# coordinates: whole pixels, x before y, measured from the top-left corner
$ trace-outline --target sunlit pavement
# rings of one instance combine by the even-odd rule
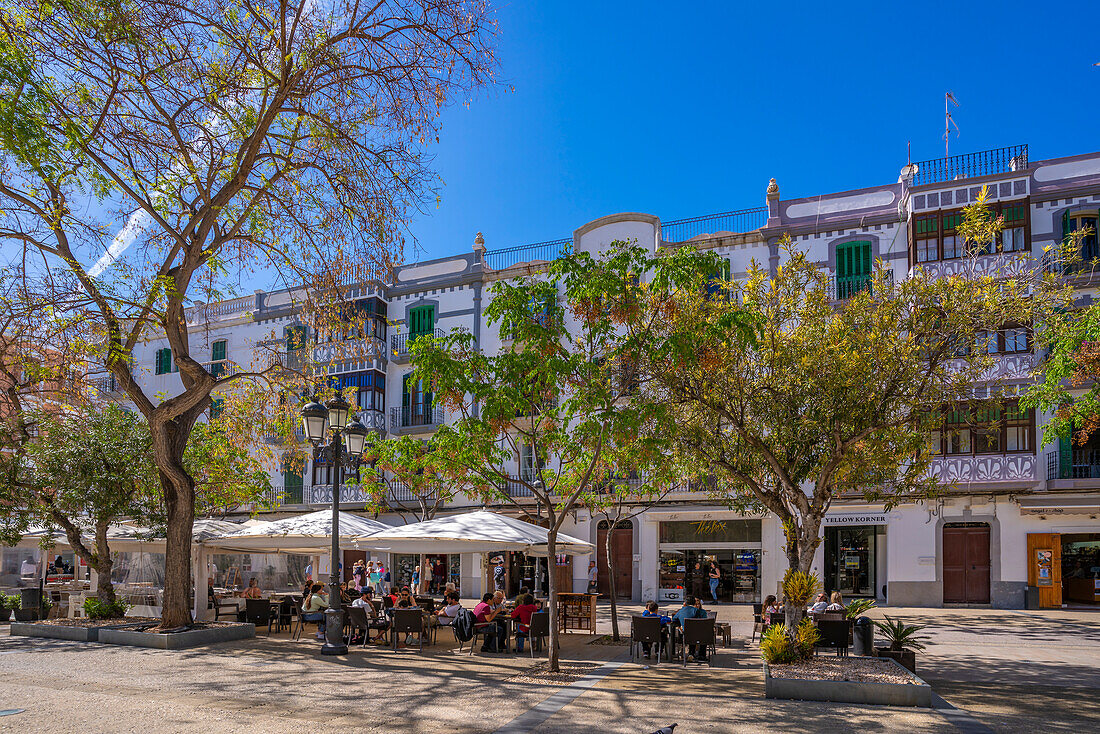
[[[626,646],[588,644],[591,635],[564,635],[562,659],[595,663],[598,678],[567,687],[517,680],[533,663],[528,655],[486,655],[458,652],[449,631],[425,651],[354,647],[346,658],[321,657],[318,642],[308,637],[294,643],[284,634],[178,652],[10,637],[0,626],[0,709],[23,708],[25,712],[0,719],[0,730],[67,732],[254,731],[271,732],[384,731],[423,732],[648,732],[675,722],[677,734],[700,732],[895,730],[924,731],[1100,731],[1100,611],[1006,611],[983,609],[886,609],[873,612],[928,625],[929,646],[918,658],[918,671],[951,708],[928,710],[764,700],[758,647],[751,641],[751,610],[746,606],[719,605],[718,619],[732,623],[733,646],[719,649],[713,667],[625,661]],[[620,606],[622,632],[629,633],[629,614],[640,612],[640,604]],[[609,605],[600,603],[598,633],[610,632]]]

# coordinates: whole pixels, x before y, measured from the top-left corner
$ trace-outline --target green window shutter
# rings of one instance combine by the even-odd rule
[[[869,287],[871,278],[872,266],[872,260],[871,241],[853,241],[837,245],[836,252],[836,293],[838,299],[845,299],[850,297],[855,293]]]
[[[1058,477],[1061,479],[1067,479],[1072,478],[1072,442],[1070,437],[1066,436],[1062,436],[1058,438],[1059,458],[1059,470]]]
[[[221,416],[224,410],[224,399],[220,398],[213,398],[209,413],[210,419],[215,419]]]
[[[410,406],[411,402],[410,381],[410,375],[404,375],[402,379],[402,407],[407,410]]]
[[[1062,215],[1062,228],[1063,242],[1065,239],[1071,233],[1070,227],[1069,210],[1065,210]]]
[[[162,361],[162,356],[163,350],[159,349],[155,353],[155,374],[158,375],[163,374]]]
[[[423,335],[432,334],[434,330],[435,314],[435,310],[434,306],[424,306],[411,309],[409,317],[409,332],[414,338]]]
[[[212,345],[212,361],[222,361],[226,359],[227,349],[227,342],[224,340],[214,341]]]

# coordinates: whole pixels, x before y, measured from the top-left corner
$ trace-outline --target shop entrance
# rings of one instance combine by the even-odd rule
[[[1078,534],[1063,534],[1059,536],[1061,551],[1061,581],[1063,602],[1075,604],[1100,605],[1100,533],[1080,533]]]
[[[759,572],[760,551],[756,549],[703,550],[699,549],[663,549],[661,553],[660,579],[662,600],[675,601],[691,596],[703,599],[704,604],[714,601],[710,583],[712,565],[718,568],[719,576],[716,591],[718,602],[750,603],[760,601]]]
[[[875,551],[876,527],[872,525],[866,526],[826,527],[824,553],[826,573],[825,588],[826,592],[839,591],[846,597],[875,597],[877,588]]]
[[[987,523],[950,523],[943,527],[942,545],[943,571],[943,603],[984,604],[990,603],[990,529]]]
[[[611,553],[615,574],[616,598],[628,599],[632,598],[633,572],[633,524],[629,521],[620,521],[612,534],[612,544]],[[601,521],[598,526],[597,535],[597,582],[599,596],[610,596],[610,587],[607,560],[607,551],[606,538],[609,525],[607,521]]]

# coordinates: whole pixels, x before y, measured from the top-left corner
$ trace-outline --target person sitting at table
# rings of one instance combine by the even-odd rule
[[[706,618],[707,614],[701,604],[701,599],[688,595],[684,601],[684,605],[673,616],[672,625],[682,628],[684,619]],[[688,652],[690,658],[696,662],[707,663],[707,644],[694,644]]]
[[[249,579],[248,587],[242,592],[241,596],[246,599],[259,599],[263,598],[263,593],[258,584],[258,580],[254,577]]]
[[[815,603],[808,607],[807,612],[813,614],[823,613],[826,609],[828,605],[828,598],[824,592],[822,592],[817,597]]]
[[[481,651],[490,652],[504,651],[507,637],[507,627],[497,617],[503,607],[498,604],[496,608],[493,607],[494,593],[486,592],[482,598],[482,602],[475,606],[473,612],[477,625],[489,625],[490,629],[487,631]]]
[[[842,595],[840,591],[835,589],[830,598],[830,602],[824,611],[828,612],[843,612],[845,608]]]
[[[457,588],[453,582],[446,582],[445,587],[445,592],[457,592]]]
[[[523,585],[519,590],[512,603],[517,606],[521,605],[526,596],[530,593],[529,589]]]
[[[517,605],[511,614],[511,618],[518,620],[516,631],[516,638],[515,651],[522,654],[525,639],[529,636],[529,632],[532,615],[538,611],[533,595],[529,593],[517,600]]]
[[[462,609],[458,593],[453,590],[449,590],[444,593],[444,607],[437,616],[437,620],[440,625],[451,625]]]
[[[325,618],[324,611],[329,605],[328,597],[323,592],[324,587],[320,584],[313,584],[303,603],[303,611],[302,618],[303,622],[317,622],[318,628],[316,639],[325,639]]]
[[[650,600],[646,605],[642,613],[642,617],[660,617],[660,630],[661,644],[662,648],[668,645],[668,627],[672,622],[672,618],[660,613],[658,602]],[[650,659],[651,653],[651,643],[643,641],[642,646],[645,659]]]
[[[778,601],[776,595],[768,595],[764,600],[762,608],[762,615],[778,614],[783,612],[783,606]]]

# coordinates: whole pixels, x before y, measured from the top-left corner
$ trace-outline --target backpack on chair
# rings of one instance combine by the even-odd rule
[[[470,610],[465,609],[461,609],[452,624],[454,633],[457,639],[461,642],[466,642],[471,640],[474,634],[474,628],[476,623],[476,619]]]

